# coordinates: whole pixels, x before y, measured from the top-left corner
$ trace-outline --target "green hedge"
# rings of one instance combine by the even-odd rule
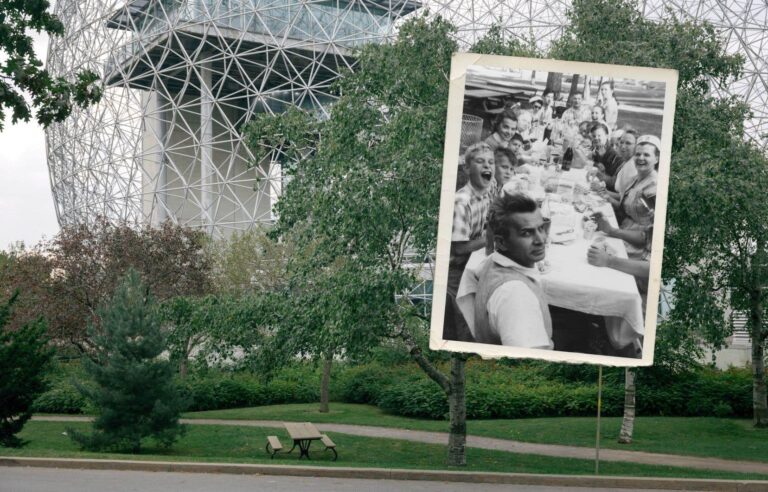
[[[595,367],[521,361],[515,362],[470,360],[466,367],[467,417],[472,419],[517,418],[557,416],[587,416],[596,414],[597,394],[597,372]],[[751,374],[749,369],[731,369],[724,371],[703,367],[685,374],[670,374],[662,368],[639,369],[637,380],[637,415],[750,417],[752,412]],[[331,382],[331,398],[336,401],[377,405],[389,413],[431,419],[447,418],[448,407],[445,393],[414,364],[385,364],[375,361],[359,365],[334,364]],[[189,411],[294,403],[317,402],[319,398],[320,370],[310,364],[298,363],[281,370],[278,376],[267,382],[247,372],[227,372],[211,370],[193,375],[179,383],[191,402]],[[73,386],[72,379],[83,376],[75,366],[62,368],[52,380],[51,388],[35,401],[34,411],[50,413],[87,413],[87,403]],[[621,415],[623,408],[623,369],[605,368],[604,373],[603,416]],[[441,363],[441,369],[447,374],[447,363]]]
[[[597,368],[593,366],[544,363],[540,362],[470,361],[466,367],[467,418],[480,419],[594,415],[597,410]],[[752,413],[751,369],[735,368],[724,371],[702,367],[686,373],[670,374],[662,368],[640,368],[637,380],[637,410],[639,415],[686,416],[750,417]],[[335,379],[339,387],[338,400],[377,405],[389,413],[422,418],[447,419],[448,406],[446,396],[439,387],[413,365],[392,367],[368,364],[346,369]],[[624,370],[620,368],[605,368],[603,383],[602,415],[617,416],[623,413],[624,387]]]
[[[188,398],[190,411],[219,409],[289,403],[315,402],[319,400],[319,374],[313,367],[306,365],[298,365],[287,369],[271,381],[265,382],[248,373],[234,373],[210,371],[178,381],[182,391]],[[36,399],[33,407],[35,412],[72,414],[89,413],[89,405],[74,386],[73,380],[82,380],[83,374],[77,367],[59,368],[59,373],[53,378],[49,390]]]
[[[543,378],[540,372],[533,372],[526,368],[513,368],[491,363],[469,363],[467,369],[466,402],[468,419],[518,418],[552,416],[569,416],[592,415],[596,412],[597,394],[597,384],[565,384]],[[399,380],[395,380],[381,392],[378,401],[373,402],[388,412],[407,416],[437,419],[447,419],[448,407],[446,395],[436,384],[420,373]],[[623,408],[623,390],[605,387],[603,394],[603,415],[619,414]]]

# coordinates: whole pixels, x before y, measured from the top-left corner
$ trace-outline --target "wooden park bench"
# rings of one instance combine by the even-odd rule
[[[268,436],[268,442],[266,446],[266,451],[271,454],[271,458],[274,458],[274,455],[281,450],[283,447],[277,436]],[[271,447],[272,451],[269,451]]]
[[[329,450],[330,449],[334,454],[333,462],[334,461],[336,461],[338,456],[337,452],[335,448],[336,446],[334,442],[326,435],[322,434],[321,438],[321,442],[325,445],[325,450]]]

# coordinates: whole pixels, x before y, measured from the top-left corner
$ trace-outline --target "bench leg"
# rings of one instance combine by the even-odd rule
[[[309,455],[309,447],[311,443],[311,440],[300,440],[299,443],[300,450],[300,454],[299,458],[300,460],[302,456],[306,456],[308,460],[311,459]]]
[[[268,442],[265,449],[270,455],[271,459],[273,459],[275,454],[277,453],[277,451],[273,449],[274,450],[270,451],[270,445]]]
[[[338,456],[337,451],[332,447],[326,447],[326,450],[331,450],[334,454],[333,462],[334,461],[336,461]]]

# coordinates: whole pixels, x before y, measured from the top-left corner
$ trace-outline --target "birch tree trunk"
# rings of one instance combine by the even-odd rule
[[[409,348],[410,355],[423,371],[444,390],[448,398],[450,419],[448,450],[448,466],[466,466],[466,410],[465,387],[465,375],[464,371],[466,356],[462,354],[452,354],[450,377],[447,377],[441,372],[424,357],[422,350],[410,337],[403,336]]]
[[[320,391],[320,407],[319,409],[320,413],[329,413],[329,400],[330,380],[332,364],[332,356],[325,356],[323,362],[323,366]]]
[[[619,443],[627,444],[631,444],[633,435],[633,431],[635,416],[635,409],[636,389],[635,382],[636,368],[625,368],[625,396],[623,420],[618,440]]]
[[[754,289],[751,294],[750,312],[752,351],[753,401],[753,425],[756,427],[768,427],[768,394],[766,389],[764,355],[765,331],[762,320],[763,315],[762,298],[762,291],[759,289]]]
[[[451,388],[448,395],[450,422],[450,429],[448,447],[448,466],[466,466],[466,408],[465,385],[465,359],[462,355],[454,354],[451,358],[451,367],[450,378]]]

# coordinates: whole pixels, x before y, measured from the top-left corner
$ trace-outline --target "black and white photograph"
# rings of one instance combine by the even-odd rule
[[[446,138],[430,348],[476,353],[491,357],[506,356],[636,367],[652,363],[660,277],[677,71],[669,70],[465,54],[453,58]]]

